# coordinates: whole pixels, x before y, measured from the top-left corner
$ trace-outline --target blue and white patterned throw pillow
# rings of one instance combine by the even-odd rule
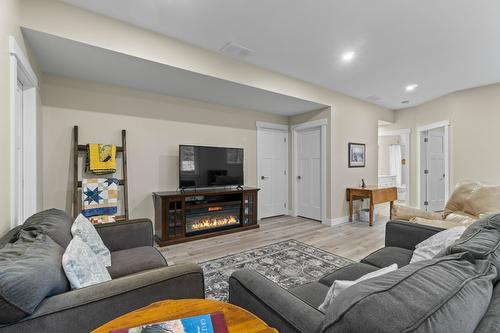
[[[78,236],[87,244],[103,264],[107,267],[111,266],[111,255],[109,250],[104,244],[96,229],[88,219],[84,215],[80,214],[75,220],[71,228],[71,232],[73,237]]]
[[[102,262],[91,249],[79,236],[75,236],[66,249],[62,257],[62,265],[67,278],[73,290],[112,280],[109,273]]]

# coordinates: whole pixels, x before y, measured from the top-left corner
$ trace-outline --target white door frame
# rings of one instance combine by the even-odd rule
[[[327,180],[326,173],[327,148],[326,135],[326,127],[328,123],[327,119],[320,119],[318,120],[312,121],[294,125],[291,126],[292,132],[292,159],[293,163],[292,182],[292,188],[293,216],[298,216],[298,198],[297,189],[298,149],[298,144],[297,140],[298,132],[303,130],[315,128],[319,128],[321,132],[321,178],[320,180],[321,188],[320,192],[321,196],[321,223],[331,226],[326,216],[326,178]]]
[[[259,156],[260,138],[259,132],[263,130],[269,131],[273,131],[282,133],[286,133],[287,135],[286,143],[290,142],[289,141],[289,129],[288,125],[258,121],[256,122],[257,132],[257,155],[257,184],[258,186],[261,175]],[[287,177],[287,181],[285,183],[285,188],[284,190],[286,194],[285,198],[286,212],[289,208],[289,191],[288,184],[289,182]],[[286,174],[288,177],[289,173],[288,167],[289,169],[288,143],[285,154],[285,160],[286,162],[285,169]],[[260,218],[260,210],[258,210],[258,220],[262,219]]]
[[[444,127],[444,151],[445,167],[445,205],[448,200],[450,191],[450,180],[451,176],[450,171],[451,165],[449,149],[449,128],[451,124],[449,120],[445,120],[443,121],[437,122],[417,127],[417,168],[416,172],[417,178],[417,188],[418,208],[422,209],[426,208],[422,204],[423,200],[422,199],[423,192],[422,194],[421,159],[421,147],[422,133],[426,131],[434,129]]]
[[[9,36],[10,70],[10,181],[11,203],[10,201],[11,228],[22,222],[30,215],[34,213],[38,210],[38,179],[37,171],[38,164],[37,157],[38,151],[37,132],[37,97],[38,79],[27,58],[13,36]],[[18,80],[23,86],[22,100],[23,114],[22,122],[23,134],[23,164],[22,177],[24,181],[22,185],[16,183],[14,175],[18,166],[16,164],[16,149],[18,142],[16,135],[16,118],[17,106],[16,99]],[[16,213],[16,200],[19,196],[19,186],[23,186],[23,210]]]
[[[407,191],[406,196],[406,203],[409,207],[411,203],[411,176],[412,172],[411,167],[411,131],[410,127],[405,129],[391,130],[387,131],[382,129],[379,132],[378,136],[396,136],[405,137],[407,144],[407,153],[406,164],[408,167]]]

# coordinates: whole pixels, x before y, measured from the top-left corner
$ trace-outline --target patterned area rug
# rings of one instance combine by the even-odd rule
[[[228,283],[230,275],[235,271],[244,268],[250,268],[265,276],[285,289],[293,288],[318,279],[325,274],[352,263],[353,261],[302,243],[296,240],[291,239],[212,260],[200,264],[203,269],[205,278],[206,298],[215,299],[224,301],[228,300],[229,287]]]

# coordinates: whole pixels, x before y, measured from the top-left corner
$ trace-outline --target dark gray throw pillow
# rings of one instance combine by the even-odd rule
[[[482,260],[488,260],[494,264],[497,269],[498,274],[500,271],[500,214],[496,214],[479,220],[475,223],[467,228],[460,238],[442,252],[437,256],[445,256],[451,254],[465,252],[470,253],[474,258]]]
[[[488,261],[475,261],[467,252],[415,263],[379,277],[361,282],[347,289],[337,297],[327,312],[323,324],[323,333],[343,332],[382,332],[386,333],[397,332],[473,332],[486,311],[492,295],[492,280],[496,274],[496,268]]]
[[[17,321],[33,313],[38,305],[47,297],[69,291],[69,285],[61,265],[61,258],[65,250],[45,234],[39,234],[35,236],[28,232],[21,230],[18,241],[4,245],[0,250],[0,324],[5,324]]]
[[[74,219],[65,212],[58,209],[49,209],[35,214],[28,218],[23,225],[23,230],[32,232],[33,234],[42,233],[46,234],[57,243],[65,249],[68,245],[72,238],[71,229]]]

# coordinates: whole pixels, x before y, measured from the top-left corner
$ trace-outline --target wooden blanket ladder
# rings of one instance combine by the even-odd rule
[[[79,180],[78,163],[79,156],[87,154],[87,145],[80,145],[78,142],[78,126],[74,126],[73,131],[73,158],[74,162],[73,185],[74,192],[73,195],[73,216],[76,218],[81,211],[81,206],[82,196],[80,192],[82,185],[82,181]],[[122,154],[122,177],[119,181],[119,186],[122,186],[123,190],[123,196],[122,209],[123,215],[118,215],[115,217],[116,221],[127,220],[129,219],[128,201],[128,189],[127,166],[126,130],[122,130],[121,135],[122,141],[122,145],[116,147],[116,154]],[[85,159],[82,166],[85,170]]]

